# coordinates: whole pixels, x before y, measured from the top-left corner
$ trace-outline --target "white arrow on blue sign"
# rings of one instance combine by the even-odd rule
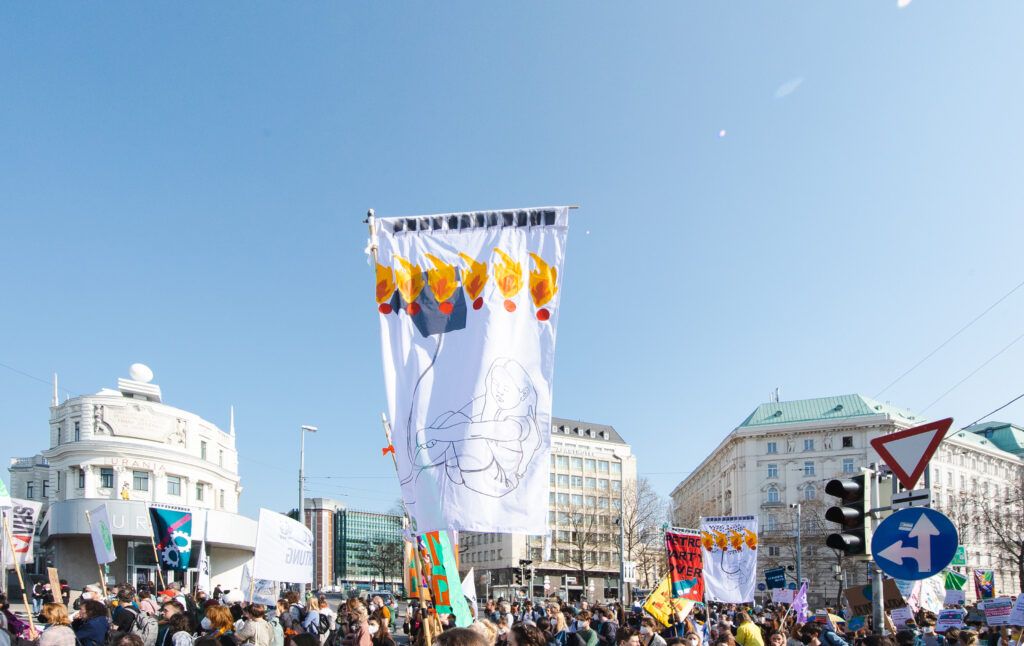
[[[883,521],[873,533],[871,544],[872,555],[879,568],[894,579],[919,580],[933,576],[949,565],[955,555],[959,540],[956,528],[950,519],[941,513],[929,508],[911,508],[897,511]]]

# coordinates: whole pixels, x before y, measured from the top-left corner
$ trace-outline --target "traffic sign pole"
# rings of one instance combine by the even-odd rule
[[[876,563],[872,562],[873,573],[872,596],[872,622],[874,632],[882,636],[886,635],[884,619],[884,583],[881,570]],[[878,469],[873,469],[870,475],[874,485],[871,492],[871,509],[877,509],[880,505],[880,481]],[[873,535],[879,524],[876,514],[872,512],[870,522]]]

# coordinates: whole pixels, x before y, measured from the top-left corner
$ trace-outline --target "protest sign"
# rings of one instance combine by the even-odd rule
[[[1017,626],[1024,626],[1024,594],[1022,594],[1017,596],[1017,597],[1010,615],[1009,621],[1010,625]]]
[[[842,592],[846,598],[851,611],[855,615],[870,615],[872,611],[872,601],[865,593],[868,586],[862,585],[848,588]],[[895,608],[903,607],[907,605],[894,580],[890,579],[885,579],[883,587],[883,601],[885,610],[890,611]]]
[[[792,604],[795,596],[795,590],[787,589],[772,589],[772,599],[773,603],[779,603]]]
[[[105,503],[90,512],[86,512],[90,526],[90,532],[97,564],[105,564],[116,560],[116,555],[113,540],[112,530],[107,507]]]
[[[776,568],[766,569],[764,572],[767,588],[772,590],[785,588],[785,568],[781,567]]]
[[[963,622],[966,612],[961,609],[944,609],[939,612],[935,628],[936,632],[943,633],[950,629],[955,628],[959,629],[963,627]]]
[[[246,601],[273,606],[276,604],[278,597],[277,585],[272,581],[261,579],[253,579],[247,562],[243,567],[240,585],[240,592],[243,594]]]
[[[851,617],[847,622],[847,630],[850,632],[855,632],[860,630],[864,628],[866,624],[866,616],[861,615]]]
[[[685,599],[672,597],[671,579],[670,575],[666,575],[659,583],[657,587],[649,594],[642,608],[666,627],[673,626],[673,615],[677,613],[683,613],[683,617],[687,616],[693,609],[695,602]]]
[[[266,509],[260,509],[252,572],[252,576],[258,579],[291,583],[311,583],[313,578],[313,536],[310,530],[292,518]]]
[[[902,629],[910,621],[914,619],[914,613],[908,605],[900,608],[894,608],[890,613],[891,618],[897,629]]]
[[[429,556],[431,569],[430,574],[431,592],[437,612],[442,615],[455,614],[457,627],[467,627],[474,621],[462,589],[461,580],[450,540],[446,531],[434,531],[423,534]]]
[[[696,532],[675,530],[666,532],[665,536],[668,555],[669,574],[672,581],[672,593],[674,597],[687,599],[695,601],[703,601],[704,591],[702,568],[702,555],[700,535]]]
[[[965,590],[960,590],[949,589],[945,590],[944,605],[962,605],[966,603]]]
[[[1010,618],[1013,607],[1013,603],[1009,597],[1001,597],[985,601],[984,607],[985,621],[988,626],[1001,626],[1010,624]]]
[[[701,533],[703,553],[703,570],[706,600],[728,603],[752,602],[755,596],[758,544],[758,516],[753,516],[701,518]]]

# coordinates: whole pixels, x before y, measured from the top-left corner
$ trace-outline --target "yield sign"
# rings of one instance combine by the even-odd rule
[[[943,440],[953,421],[951,417],[873,439],[869,442],[882,459],[891,469],[905,489],[913,489],[939,445]]]

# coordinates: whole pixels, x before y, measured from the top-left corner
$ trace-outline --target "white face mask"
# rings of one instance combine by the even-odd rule
[[[642,626],[640,629],[640,634],[645,635],[651,634],[650,633],[650,628],[646,626]]]
[[[370,603],[369,608],[371,612],[374,611],[378,608],[378,605],[375,603]]]
[[[210,631],[212,629],[212,625],[208,617],[204,617],[201,622],[201,628],[206,631]]]
[[[91,600],[93,597],[91,592],[84,592],[81,596],[82,599],[87,600]]]
[[[374,624],[370,624],[369,627],[369,633],[372,635],[378,632],[379,626],[378,626]]]
[[[691,646],[697,646],[698,642],[698,640],[691,638],[687,640],[688,645]]]

